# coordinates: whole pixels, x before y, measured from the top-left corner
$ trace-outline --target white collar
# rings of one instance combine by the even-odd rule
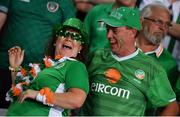
[[[112,57],[118,61],[121,62],[119,61],[124,61],[132,58],[136,56],[139,52],[139,47],[135,52],[129,55],[123,57],[119,57],[111,52]]]
[[[163,44],[160,44],[157,49],[156,49],[152,51],[144,53],[146,54],[146,55],[154,53],[156,54],[156,57],[160,57],[160,56],[162,53],[164,49],[162,45]]]

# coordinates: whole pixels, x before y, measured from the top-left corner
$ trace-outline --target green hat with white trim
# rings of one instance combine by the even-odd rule
[[[139,32],[141,29],[140,19],[139,10],[137,8],[121,7],[111,12],[110,15],[107,16],[100,20],[101,21],[105,22],[105,24],[106,24],[113,27],[121,27],[126,26],[128,27],[137,29]]]

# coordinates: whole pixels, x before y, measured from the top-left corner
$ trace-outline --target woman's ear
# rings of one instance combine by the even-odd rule
[[[78,52],[79,54],[82,49],[82,45],[80,45],[78,49]]]

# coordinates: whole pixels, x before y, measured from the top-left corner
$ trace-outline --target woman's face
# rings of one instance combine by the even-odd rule
[[[70,57],[74,57],[76,58],[78,53],[81,51],[82,47],[81,42],[74,39],[77,38],[73,36],[76,35],[76,36],[80,34],[76,31],[71,29],[67,29],[66,32],[67,35],[65,36],[59,36],[56,42],[55,47],[56,45],[55,52],[55,56],[59,55],[64,56]]]

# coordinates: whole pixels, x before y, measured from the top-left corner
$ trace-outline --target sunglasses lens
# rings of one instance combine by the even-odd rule
[[[73,32],[65,31],[64,34],[65,37],[70,37],[74,40],[82,42],[82,36],[80,34]]]
[[[73,32],[62,30],[60,30],[57,34],[56,32],[57,36],[56,34],[57,38],[58,36],[71,37],[71,39],[78,41],[81,41],[79,42],[84,43],[83,40],[82,36],[80,34]]]

